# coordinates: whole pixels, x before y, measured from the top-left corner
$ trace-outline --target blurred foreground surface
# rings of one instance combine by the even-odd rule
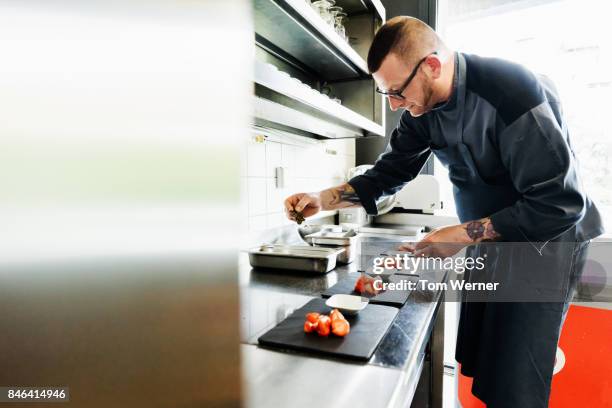
[[[239,173],[238,148],[249,123],[251,32],[248,3],[241,1],[131,1],[0,1],[0,112],[0,331],[0,386],[68,386],[73,407],[165,407],[238,406],[241,400],[240,383],[236,250],[238,245]]]

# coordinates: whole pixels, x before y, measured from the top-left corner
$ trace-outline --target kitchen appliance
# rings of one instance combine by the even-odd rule
[[[366,213],[365,209],[361,207],[355,208],[339,209],[339,221],[340,225],[357,228],[362,225],[365,225],[371,222],[371,217]]]
[[[405,290],[387,290],[375,296],[369,298],[370,304],[377,304],[398,307],[402,307],[406,302],[413,290]],[[324,297],[330,297],[337,294],[359,295],[360,294],[354,291],[355,284],[361,273],[350,273],[347,278],[344,279],[327,289],[322,295]],[[419,278],[416,276],[398,275],[392,275],[387,280],[391,283],[399,283],[403,281],[408,282],[416,282]]]
[[[333,335],[326,337],[319,336],[315,333],[304,333],[303,329],[306,313],[313,312],[328,314],[332,309],[325,305],[325,300],[320,298],[314,298],[258,339],[260,345],[274,348],[289,349],[320,353],[341,357],[368,361],[391,326],[399,310],[395,308],[386,306],[369,304],[356,316],[344,316],[350,322],[350,333],[344,337],[337,337]]]
[[[419,211],[425,214],[433,214],[435,209],[443,209],[443,203],[440,198],[440,185],[437,179],[432,175],[418,175],[417,177],[405,185],[395,196],[395,207],[406,210]]]
[[[358,227],[362,225],[365,225],[371,222],[371,218],[362,207],[356,208],[339,209],[339,223],[348,227]],[[377,210],[379,215],[389,212],[395,205],[395,195],[394,195],[384,197],[377,202]],[[348,181],[354,177],[364,174],[369,169],[373,167],[373,165],[360,165],[348,170],[347,175]]]
[[[394,195],[386,197],[377,204],[378,210],[378,216],[368,216],[363,208],[339,209],[339,224],[345,227],[352,227],[363,237],[373,234],[390,236],[395,235],[412,237],[416,240],[420,239],[425,231],[438,226],[457,223],[456,217],[439,216],[434,215],[434,211],[443,208],[440,191],[440,185],[437,179],[431,175],[419,175]],[[363,173],[372,166],[364,165],[353,169],[348,173],[349,178]]]

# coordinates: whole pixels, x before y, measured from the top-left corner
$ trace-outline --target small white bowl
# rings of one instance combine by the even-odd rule
[[[355,315],[365,308],[369,302],[368,300],[360,296],[341,294],[336,294],[327,299],[326,304],[329,307],[338,309],[342,313],[348,315]]]

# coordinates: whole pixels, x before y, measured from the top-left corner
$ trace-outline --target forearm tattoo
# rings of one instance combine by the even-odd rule
[[[348,183],[342,185],[335,188],[331,189],[332,198],[330,204],[331,205],[336,205],[342,202],[347,202],[353,204],[357,204],[361,202],[355,191]]]
[[[342,201],[346,201],[352,203],[360,203],[360,199],[350,184],[346,184],[345,183],[344,188],[341,193],[341,197]]]
[[[493,241],[498,240],[502,236],[496,232],[490,219],[488,217],[483,219],[469,222],[465,226],[466,232],[469,237],[473,242],[488,241]]]

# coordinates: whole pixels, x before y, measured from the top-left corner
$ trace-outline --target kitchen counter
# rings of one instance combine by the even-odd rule
[[[366,364],[296,351],[279,351],[257,347],[257,338],[311,299],[319,296],[323,291],[359,269],[360,257],[350,265],[341,265],[326,275],[316,275],[268,270],[263,271],[251,269],[247,253],[242,253],[240,259],[241,322],[242,357],[244,388],[249,407],[289,406],[294,407],[338,407],[342,406],[361,407],[408,407],[414,397],[423,369],[432,374],[432,381],[426,386],[430,407],[441,407],[442,388],[443,320],[444,305],[442,292],[417,289],[410,296],[372,357]],[[420,275],[420,279],[432,282],[444,282],[447,278],[447,271],[429,271]],[[334,392],[322,392],[318,385],[333,385]],[[387,241],[390,249],[397,243],[396,239]],[[376,245],[384,244],[384,240],[377,238]]]

